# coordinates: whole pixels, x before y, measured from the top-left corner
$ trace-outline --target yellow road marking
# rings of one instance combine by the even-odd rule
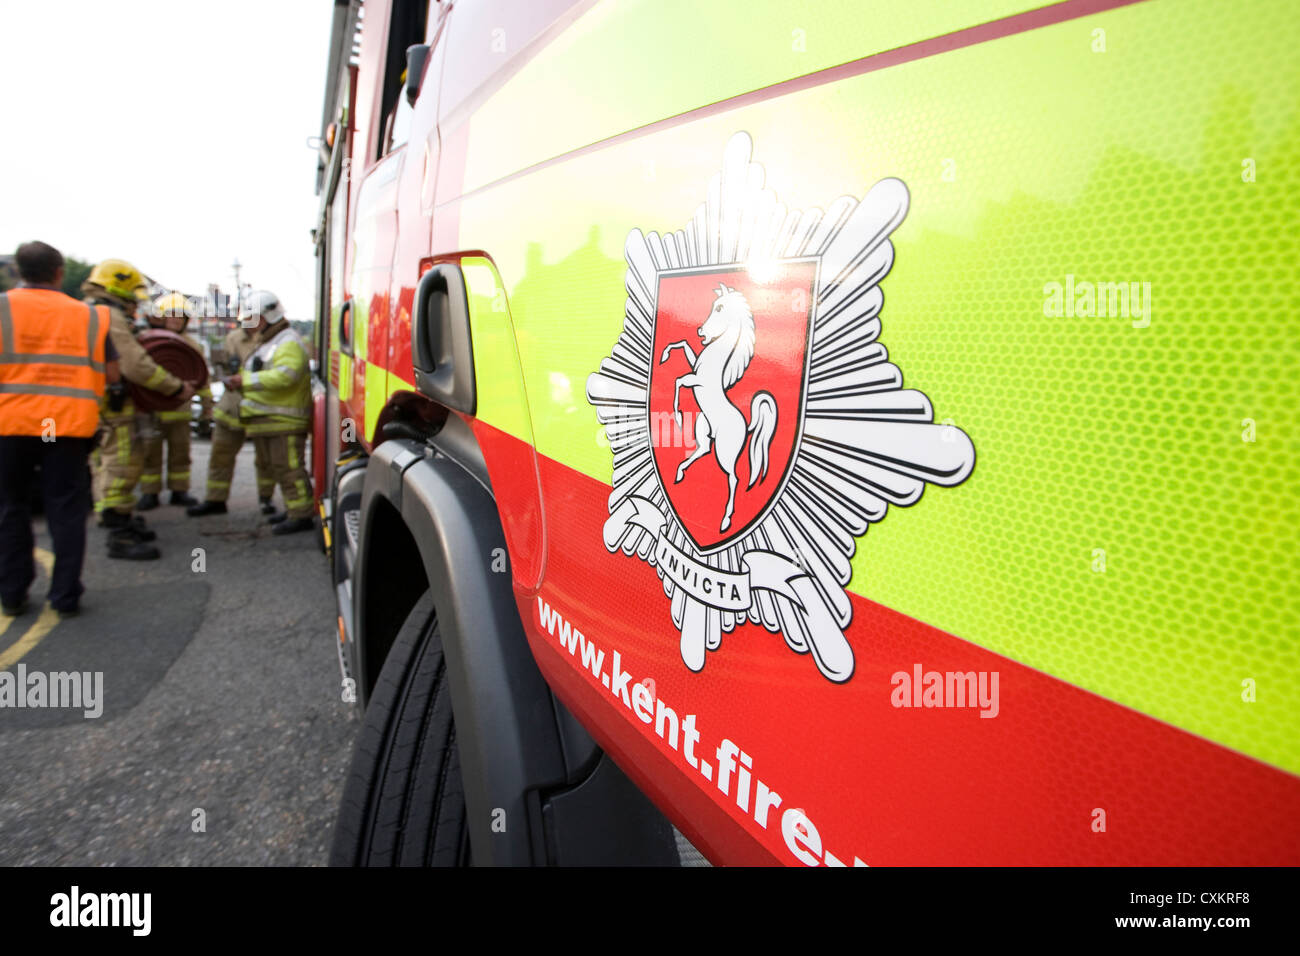
[[[47,634],[56,626],[59,620],[57,613],[52,608],[45,606],[37,619],[22,637],[0,655],[0,669],[7,669],[17,662],[42,641]],[[44,549],[36,548],[35,553],[36,560],[44,570],[48,578],[52,573],[53,555]],[[0,636],[4,635],[14,618],[4,618],[0,623]]]
[[[0,655],[0,669],[7,669],[20,660],[28,652],[40,643],[43,639],[57,624],[59,619],[56,611],[46,605],[36,621],[21,639]]]

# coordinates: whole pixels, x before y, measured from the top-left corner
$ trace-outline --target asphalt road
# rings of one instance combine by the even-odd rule
[[[333,605],[326,562],[312,533],[273,538],[255,503],[251,446],[242,449],[228,515],[195,519],[166,504],[145,516],[164,555],[156,562],[108,560],[103,529],[90,528],[82,616],[64,621],[40,615],[48,578],[43,570],[32,588],[32,609],[0,633],[0,670],[103,672],[102,715],[89,719],[82,709],[0,709],[0,865],[319,865],[326,861],[337,802],[360,717],[341,699]],[[195,496],[201,498],[209,443],[194,441],[193,468]],[[49,538],[38,520],[38,549],[50,550]]]

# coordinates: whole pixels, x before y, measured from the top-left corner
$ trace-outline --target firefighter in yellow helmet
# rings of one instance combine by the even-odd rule
[[[108,550],[110,558],[146,560],[159,558],[159,550],[150,543],[156,536],[134,512],[134,490],[143,466],[143,451],[135,409],[124,381],[109,386],[101,411],[101,436],[95,484],[96,509],[100,514],[100,524],[109,529]],[[143,276],[131,263],[111,258],[96,265],[81,288],[87,304],[108,306],[110,314],[109,337],[119,357],[121,377],[138,385],[186,401],[195,393],[192,385],[181,380],[157,364],[135,338],[131,320],[146,285]]]
[[[278,298],[268,291],[252,292],[241,306],[241,326],[257,329],[261,341],[256,351],[245,361],[242,371],[227,382],[241,391],[240,418],[256,447],[260,448],[281,491],[287,511],[271,518],[276,536],[313,530],[313,497],[305,456],[307,434],[310,428],[312,408],[309,359],[305,345],[291,327]]]
[[[153,427],[144,439],[143,463],[140,485],[141,496],[135,508],[140,512],[159,507],[159,497],[163,484],[163,458],[166,445],[166,481],[170,494],[169,504],[188,507],[199,503],[188,494],[190,487],[190,438],[192,411],[190,403],[186,402],[176,409],[153,412]],[[202,356],[202,346],[184,332],[191,315],[189,303],[181,293],[172,292],[157,299],[146,310],[145,317],[150,327],[172,331],[180,336]],[[199,394],[203,417],[210,415],[212,403],[210,388],[206,384]]]
[[[225,390],[213,411],[214,424],[211,442],[205,500],[187,510],[187,514],[195,517],[213,514],[225,514],[238,453],[246,438],[245,426],[240,417],[241,392],[226,382]],[[223,345],[227,363],[222,369],[223,374],[236,375],[262,342],[258,329],[237,326],[227,334]],[[257,492],[263,514],[274,514],[274,508],[271,502],[276,483],[265,457],[263,445],[254,442]]]

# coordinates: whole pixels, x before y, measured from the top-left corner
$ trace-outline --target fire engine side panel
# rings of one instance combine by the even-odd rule
[[[397,240],[391,278],[390,300],[393,306],[388,331],[386,354],[379,363],[386,371],[387,379],[382,393],[386,399],[397,391],[414,391],[411,361],[411,320],[415,289],[421,274],[421,263],[429,257],[434,193],[440,152],[437,122],[437,110],[446,51],[446,25],[448,18],[443,16],[428,24],[424,41],[433,48],[426,67],[420,94],[414,105],[410,123],[410,139],[400,150],[405,156],[397,197]]]
[[[339,384],[345,417],[352,421],[357,439],[367,446],[386,394],[387,325],[389,320],[389,279],[396,239],[396,193],[402,158],[401,152],[378,158],[384,122],[381,107],[383,63],[388,42],[390,6],[384,3],[367,5],[361,31],[360,58],[353,110],[353,140],[349,176],[356,186],[350,191],[348,289],[352,299],[350,354],[340,372],[347,380]]]
[[[1078,2],[1023,13],[1024,4],[991,5],[983,19],[957,21],[947,5],[909,4],[905,21],[849,4],[794,19],[730,7],[727,29],[695,29],[694,5],[602,6],[583,12],[443,138],[434,247],[487,252],[509,308],[532,437],[489,404],[475,423],[498,493],[533,479],[500,467],[533,441],[545,517],[541,586],[516,579],[520,610],[542,672],[626,771],[716,860],[869,863],[1250,863],[1300,861],[1300,702],[1291,688],[1298,649],[1282,632],[1297,615],[1296,480],[1297,340],[1294,327],[1296,185],[1284,160],[1300,147],[1293,103],[1300,101],[1300,18],[1289,3],[1259,3],[1248,14],[1223,1]],[[657,322],[645,261],[677,263],[645,236],[690,228],[701,206],[702,249],[729,228],[708,218],[729,196],[710,182],[726,170],[741,170],[742,193],[809,213],[807,228],[860,207],[893,229],[877,335],[903,380],[898,415],[924,413],[974,442],[967,479],[871,518],[870,534],[854,534],[843,594],[852,676],[833,681],[801,631],[731,616],[696,668],[673,594],[702,585],[668,573],[661,541],[610,523],[625,504],[608,434],[591,403],[592,377],[639,328],[630,308]],[[977,675],[992,695],[978,706],[952,706],[927,675]],[[805,474],[784,487],[811,529],[833,495]],[[668,361],[644,347],[620,358],[629,381]],[[714,565],[728,583],[758,580],[752,567]],[[681,520],[667,479],[663,525]],[[1088,287],[1126,304],[1101,312]],[[476,353],[479,382],[500,371]],[[508,536],[514,564],[532,559]],[[557,103],[583,99],[558,122]],[[1099,808],[1115,825],[1098,832]]]
[[[345,108],[341,120],[342,154],[339,180],[335,187],[329,219],[331,232],[329,243],[330,256],[328,281],[330,285],[328,379],[330,391],[327,399],[331,407],[331,415],[326,424],[331,432],[331,453],[328,467],[332,468],[341,436],[338,432],[339,422],[348,417],[352,378],[352,356],[340,347],[345,318],[344,307],[351,295],[350,272],[355,257],[351,234],[352,168],[354,164],[356,99],[359,72],[354,64],[346,68]]]

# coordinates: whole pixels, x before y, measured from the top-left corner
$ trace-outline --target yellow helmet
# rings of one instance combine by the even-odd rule
[[[171,292],[153,301],[152,313],[160,317],[169,317],[183,315],[189,316],[189,303],[185,296],[178,292]]]
[[[187,322],[181,326],[184,328],[192,314],[189,302],[185,296],[178,292],[171,292],[160,297],[152,302],[147,309],[146,316],[147,321],[152,325],[162,327],[165,323],[166,319],[174,317],[184,317]]]
[[[128,262],[118,259],[108,259],[100,262],[91,271],[85,282],[101,287],[110,294],[123,300],[134,301],[138,298],[137,291],[145,288],[145,281],[141,272]]]

